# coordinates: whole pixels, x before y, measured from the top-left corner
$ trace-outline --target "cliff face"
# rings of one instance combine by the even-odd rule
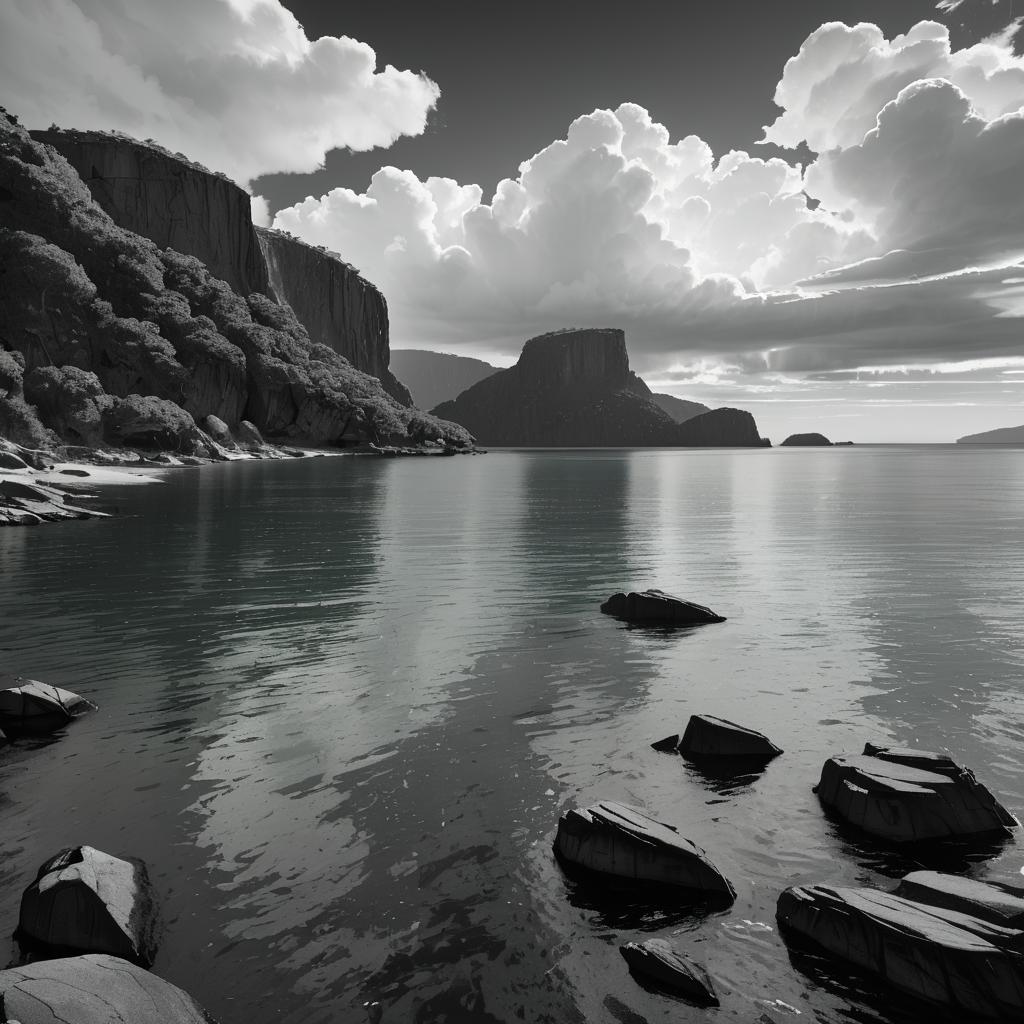
[[[59,130],[31,131],[34,140],[54,147],[75,169],[100,207],[121,227],[152,240],[157,246],[197,257],[214,276],[227,282],[235,293],[268,292],[268,274],[251,219],[249,194],[229,180],[151,146],[129,139],[97,132]]]
[[[422,409],[430,409],[442,402],[456,398],[460,393],[483,379],[497,373],[499,368],[479,359],[424,350],[407,350],[397,349],[391,351],[390,368],[406,384],[416,405]]]
[[[0,435],[36,447],[62,440],[76,444],[153,444],[190,453],[209,442],[195,424],[211,414],[234,428],[246,419],[270,436],[321,443],[344,439],[406,442],[442,438],[457,446],[469,442],[466,430],[400,405],[379,383],[329,347],[314,342],[290,308],[256,291],[242,296],[195,257],[159,247],[152,241],[119,225],[101,208],[70,164],[51,147],[38,143],[0,108]]]
[[[464,425],[482,443],[503,445],[626,446],[727,445],[761,445],[752,416],[735,410],[714,410],[680,425],[655,403],[646,384],[630,371],[623,331],[613,329],[559,331],[528,340],[517,364],[475,384],[455,399],[435,407],[434,413]]]
[[[390,372],[389,329],[387,305],[384,296],[352,267],[336,256],[281,232],[257,228],[256,233],[266,264],[270,285],[278,300],[289,305],[314,342],[329,346],[362,371],[379,378],[387,391],[405,406],[413,404],[409,392]]]

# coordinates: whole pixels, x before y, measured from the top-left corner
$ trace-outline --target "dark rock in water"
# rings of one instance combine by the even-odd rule
[[[568,862],[593,871],[637,882],[653,883],[697,891],[707,896],[727,898],[730,903],[735,899],[735,890],[702,849],[680,835],[674,827],[658,821],[638,809],[612,802],[601,802],[588,808],[567,811],[559,820],[555,843],[556,852]]]
[[[781,442],[781,446],[832,446],[832,442],[821,433],[811,433],[800,433],[791,435]]]
[[[770,759],[784,752],[762,734],[724,719],[705,715],[692,715],[679,745],[679,752],[686,757],[697,758],[706,757],[761,758]]]
[[[1007,951],[994,941],[1005,942],[1013,933],[968,916],[918,905],[898,896],[873,890],[817,886],[805,886],[786,889],[778,899],[777,916],[787,940],[794,938],[836,957],[846,966],[854,966],[875,975],[901,991],[957,1012],[1002,1020],[1019,1019],[1024,1012],[1024,962],[1019,954]]]
[[[94,954],[32,963],[0,971],[0,991],[7,1020],[20,1024],[152,1024],[215,1024],[212,1018],[184,991],[141,968],[113,956]]]
[[[494,373],[433,410],[434,414],[462,424],[483,444],[502,445],[623,446],[738,445],[761,445],[752,416],[735,410],[714,410],[680,424],[656,403],[646,383],[630,370],[623,330],[611,328],[562,330],[528,339],[515,366]]]
[[[917,871],[904,876],[896,890],[896,894],[914,902],[960,912],[1006,928],[1024,929],[1024,889],[997,882],[986,882],[934,871]]]
[[[664,940],[653,939],[642,943],[630,942],[620,947],[620,951],[627,963],[631,972],[656,987],[682,995],[700,1005],[716,1006],[720,1005],[712,980],[704,968],[678,953]]]
[[[674,753],[678,752],[680,738],[678,734],[674,734],[651,744],[652,748],[660,752],[669,752]]]
[[[675,597],[657,589],[650,589],[640,593],[617,593],[601,605],[601,612],[635,623],[671,625],[687,625],[725,622],[725,618],[717,614],[707,607]]]
[[[157,906],[145,867],[141,862],[121,860],[87,846],[65,849],[41,866],[36,879],[23,893],[17,937],[23,945],[57,955],[71,951],[78,953],[107,953],[146,967],[151,966],[155,957],[158,925]]]
[[[896,842],[909,842],[1002,832],[1019,826],[1017,821],[968,770],[958,765],[945,755],[927,752],[890,750],[867,746],[874,754],[832,757],[825,762],[817,789],[821,802],[847,821],[873,835]]]
[[[0,691],[0,724],[9,732],[50,732],[70,722],[72,718],[95,709],[95,705],[75,693],[39,681],[14,677],[15,686]],[[6,681],[13,677],[1,677]]]

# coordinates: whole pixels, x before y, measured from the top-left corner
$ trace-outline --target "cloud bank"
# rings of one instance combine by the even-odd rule
[[[264,173],[316,171],[328,150],[341,146],[359,150],[391,145],[399,136],[421,134],[440,89],[425,76],[388,66],[378,71],[373,48],[348,37],[309,39],[293,15],[276,0],[179,0],[157,3],[114,0],[7,0],[0,7],[0,92],[26,125],[44,127],[52,122],[83,129],[117,129],[141,138],[149,137],[245,184]]]

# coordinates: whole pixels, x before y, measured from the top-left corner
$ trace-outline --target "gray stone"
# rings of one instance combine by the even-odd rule
[[[239,424],[236,434],[238,442],[247,445],[263,445],[264,441],[259,429],[250,421],[246,420],[242,420]]]
[[[12,452],[6,450],[0,449],[0,469],[15,470],[26,470],[29,468],[25,460]]]
[[[642,943],[630,942],[620,947],[620,951],[633,974],[656,987],[682,995],[688,999],[701,1005],[716,1006],[720,1005],[712,980],[704,968],[680,954],[664,940],[652,939]]]
[[[0,691],[0,724],[10,731],[31,730],[51,731],[67,723],[74,717],[95,709],[95,705],[73,692],[35,680],[0,675],[0,681],[12,680],[17,685]]]
[[[230,444],[232,439],[230,430],[225,422],[217,416],[210,414],[205,417],[202,422],[202,427],[214,440],[223,445]]]
[[[707,757],[773,758],[784,752],[762,734],[724,719],[705,715],[692,715],[679,745],[679,752],[686,757],[696,758]]]
[[[601,605],[601,611],[633,623],[659,625],[687,625],[725,622],[724,618],[707,607],[679,598],[656,589],[651,589],[638,593],[616,593]]]
[[[210,1016],[184,991],[136,966],[113,956],[94,954],[36,962],[0,972],[0,992],[9,1022],[24,1024],[182,1024],[216,1024]]]
[[[1009,885],[1005,883],[980,881],[934,871],[917,871],[906,875],[897,887],[896,894],[917,903],[961,912],[1004,927],[1016,929],[1024,929],[1024,888]]]

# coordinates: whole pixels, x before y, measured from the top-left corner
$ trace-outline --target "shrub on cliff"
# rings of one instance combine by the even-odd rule
[[[98,377],[93,373],[74,366],[53,367],[52,366],[34,368],[25,380],[25,395],[37,409],[42,420],[62,437],[74,443],[89,445],[100,445],[104,438],[103,415],[110,408],[114,400],[106,394]]]
[[[165,449],[192,455],[201,443],[201,436],[192,417],[174,403],[160,398],[133,394],[123,398],[113,398],[103,417],[104,433],[106,441],[135,447]]]

